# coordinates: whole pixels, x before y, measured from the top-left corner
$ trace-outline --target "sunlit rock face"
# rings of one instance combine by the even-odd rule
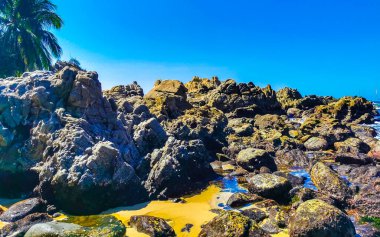
[[[2,106],[0,113],[0,118],[2,134],[1,157],[1,173],[20,174],[17,178],[13,191],[24,191],[33,186],[38,187],[34,190],[48,200],[69,211],[97,212],[108,206],[138,202],[145,199],[145,192],[141,185],[141,181],[135,173],[133,166],[139,162],[139,154],[128,131],[113,109],[110,103],[103,95],[97,73],[81,71],[74,68],[66,67],[57,73],[41,72],[25,73],[21,78],[9,78],[0,81]],[[25,175],[34,172],[40,178],[30,181]]]
[[[103,91],[96,72],[89,72],[70,66],[57,67],[55,72],[29,72],[20,77],[0,79],[0,183],[0,196],[37,196],[65,211],[80,214],[97,213],[112,207],[138,203],[157,198],[164,199],[183,195],[205,186],[215,174],[209,162],[218,161],[212,165],[241,176],[252,174],[272,172],[282,167],[313,165],[314,160],[334,159],[339,163],[372,164],[376,158],[378,143],[375,132],[359,124],[372,121],[374,114],[372,104],[363,98],[347,97],[337,100],[327,97],[303,97],[295,90],[291,89],[275,92],[270,86],[261,88],[251,83],[237,83],[233,80],[221,81],[217,78],[207,79],[195,78],[186,84],[173,80],[157,81],[152,90],[146,94],[136,82]]]

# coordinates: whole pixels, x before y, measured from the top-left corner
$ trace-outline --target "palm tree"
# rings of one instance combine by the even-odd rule
[[[48,0],[0,0],[0,47],[7,51],[1,54],[7,54],[15,60],[16,60],[20,71],[27,71],[39,69],[48,69],[51,65],[52,57],[58,58],[62,54],[62,50],[57,41],[57,38],[48,30],[52,28],[60,29],[63,23],[62,19],[55,13],[57,6]]]

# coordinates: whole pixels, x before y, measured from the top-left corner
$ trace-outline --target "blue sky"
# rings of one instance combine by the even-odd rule
[[[56,0],[59,14],[64,18],[65,26],[56,33],[64,50],[63,60],[75,56],[86,69],[98,71],[104,89],[120,84],[128,84],[135,80],[141,84],[145,91],[151,89],[156,79],[176,79],[187,82],[195,75],[206,77],[217,75],[221,79],[233,78],[239,82],[253,81],[257,85],[263,86],[270,84],[276,89],[285,86],[298,88],[302,94],[332,95],[338,97],[345,95],[360,95],[375,100],[375,91],[379,89],[379,95],[376,99],[380,99],[380,1],[376,0],[264,0],[237,0],[231,1],[198,0]]]

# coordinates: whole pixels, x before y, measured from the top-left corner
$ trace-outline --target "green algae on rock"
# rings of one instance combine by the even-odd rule
[[[283,202],[288,200],[289,196],[289,192],[291,188],[291,185],[288,179],[272,174],[258,174],[248,179],[248,185],[250,192],[258,194],[266,198],[271,198],[277,201]]]
[[[105,216],[98,216],[69,217],[63,220],[65,222],[52,222],[40,224],[35,225],[27,232],[25,236],[30,237],[46,237],[46,236],[63,237],[121,237],[125,236],[126,228],[123,223],[114,217],[109,215]]]
[[[173,229],[164,219],[156,217],[148,216],[132,216],[129,221],[130,225],[131,226],[135,228],[138,232],[142,232],[152,237],[175,237],[176,235]]]
[[[226,211],[228,212],[223,212],[208,223],[203,227],[201,233],[200,231],[199,237],[260,237],[258,236],[266,237],[270,236],[264,232],[255,222],[251,220],[247,217],[239,213],[232,211]]]
[[[341,201],[345,201],[352,193],[349,187],[345,181],[341,178],[340,178],[338,174],[323,163],[318,161],[312,168],[310,174],[312,180],[315,185],[319,191],[323,192]]]
[[[290,236],[295,237],[354,237],[356,233],[355,232],[355,228],[349,217],[337,208],[317,199],[313,199],[305,202],[300,205],[290,219],[289,228],[290,232]]]

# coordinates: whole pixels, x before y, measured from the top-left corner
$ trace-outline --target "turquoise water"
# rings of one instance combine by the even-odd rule
[[[378,116],[375,117],[375,123],[370,126],[374,128],[375,128],[377,132],[377,136],[376,138],[380,139],[380,102],[373,102],[373,103],[375,107],[378,112]]]

